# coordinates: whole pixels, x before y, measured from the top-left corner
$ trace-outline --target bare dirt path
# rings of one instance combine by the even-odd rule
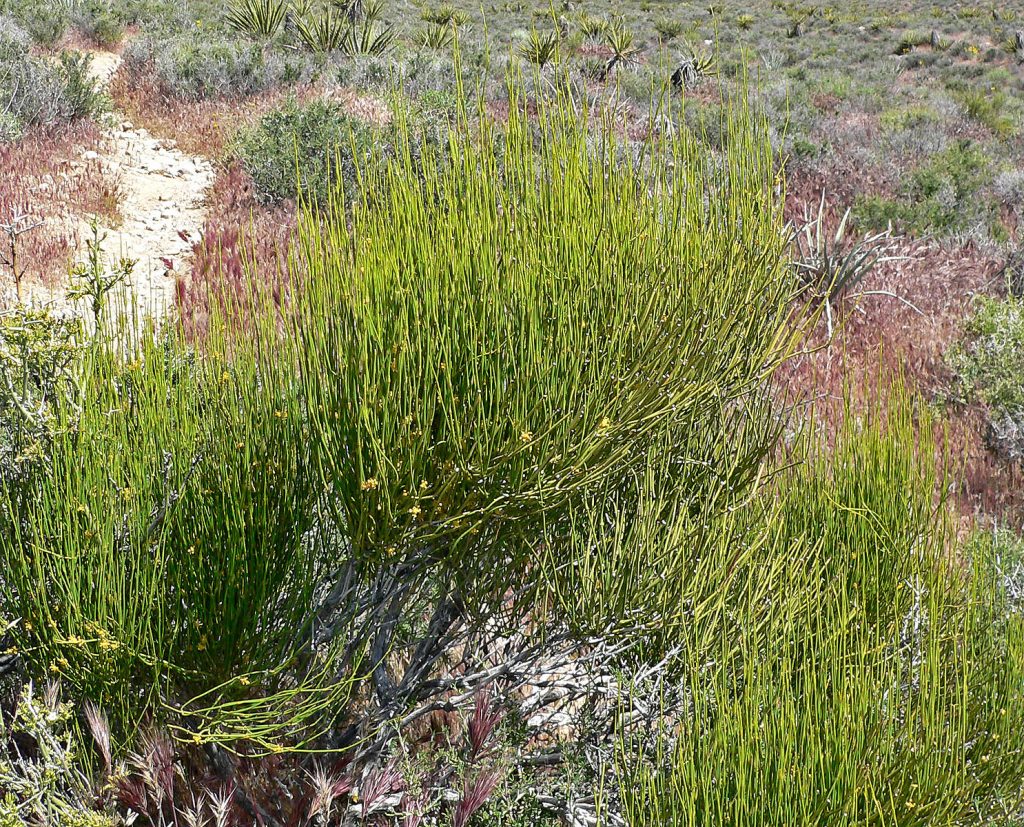
[[[98,160],[119,180],[121,196],[119,207],[122,222],[113,227],[100,225],[101,234],[106,236],[101,246],[107,262],[112,264],[125,257],[136,261],[128,288],[139,308],[156,316],[163,316],[173,305],[176,273],[185,273],[193,241],[198,239],[205,221],[204,197],[214,178],[213,166],[207,159],[183,153],[176,148],[173,141],[158,139],[115,114],[100,153],[86,153],[86,160]],[[107,52],[92,52],[91,72],[101,86],[105,88],[120,66],[120,56]],[[82,218],[79,236],[83,243],[93,236],[87,218]]]

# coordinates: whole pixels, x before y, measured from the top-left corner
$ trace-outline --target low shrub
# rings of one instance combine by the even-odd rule
[[[901,230],[922,234],[934,233],[948,235],[965,231],[976,225],[989,226],[992,216],[992,206],[981,194],[992,177],[990,158],[978,146],[967,139],[951,145],[906,175],[902,183],[899,198],[858,195],[852,211],[858,225],[882,231],[890,225]]]
[[[374,152],[381,150],[385,131],[344,114],[338,106],[326,101],[316,101],[303,105],[294,102],[265,116],[252,128],[241,131],[229,153],[240,161],[253,181],[258,197],[266,203],[276,203],[301,196],[314,204],[324,205],[339,182],[343,182],[350,192],[354,189],[357,168],[363,167]]]
[[[26,32],[7,18],[0,18],[0,111],[4,112],[8,121],[7,132],[15,136],[21,131],[17,126],[55,126],[95,115],[103,108],[104,100],[88,72],[89,56],[63,53],[56,65],[35,57],[30,52],[31,40]]]
[[[1020,299],[1011,297],[1004,300],[983,297],[978,300],[975,312],[966,325],[964,341],[950,352],[949,362],[958,379],[957,395],[966,400],[980,402],[988,409],[989,444],[1002,455],[1015,460],[1024,459],[1024,306]]]
[[[72,16],[72,21],[79,31],[100,48],[111,49],[118,45],[124,37],[125,26],[120,5],[108,0],[87,0],[75,4]]]
[[[312,68],[309,60],[298,53],[287,55],[271,50],[265,50],[257,44],[211,36],[179,36],[163,39],[142,38],[133,40],[125,50],[125,64],[131,72],[154,73],[164,94],[186,100],[251,96],[283,84],[308,79]]]
[[[1004,139],[1012,136],[1017,128],[1013,118],[1007,111],[1009,101],[1006,95],[1002,90],[993,87],[986,90],[966,90],[959,95],[959,100],[969,118],[991,130],[997,136]]]
[[[65,34],[70,24],[68,9],[61,5],[47,0],[0,0],[0,17],[7,16],[16,21],[30,36],[33,42],[46,47],[54,46]]]

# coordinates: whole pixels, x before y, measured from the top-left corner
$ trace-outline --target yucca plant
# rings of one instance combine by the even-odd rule
[[[605,34],[606,45],[611,49],[612,55],[605,64],[601,77],[605,81],[619,65],[629,64],[635,61],[641,50],[636,43],[634,32],[621,24],[617,24],[610,27]]]
[[[455,34],[454,30],[451,26],[443,24],[431,24],[423,28],[416,38],[416,43],[427,48],[438,50],[447,49],[453,44]]]
[[[365,12],[363,0],[331,0],[331,5],[338,10],[342,12],[347,19],[353,22],[363,19]]]
[[[670,78],[671,85],[678,89],[691,89],[698,85],[701,81],[716,74],[715,62],[713,58],[705,52],[691,48],[689,55],[680,64],[674,71]]]
[[[682,22],[675,18],[663,17],[657,19],[654,24],[656,32],[660,41],[666,43],[673,41],[681,35],[684,30]]]
[[[856,239],[851,238],[849,232],[850,208],[844,212],[834,232],[830,233],[826,226],[827,206],[823,191],[816,213],[810,213],[805,207],[802,225],[794,234],[796,253],[794,266],[809,295],[813,300],[824,304],[830,335],[832,330],[833,306],[839,298],[867,276],[877,264],[900,260],[900,256],[886,254],[887,245],[892,236],[891,228]]]
[[[468,14],[456,8],[450,3],[445,3],[439,6],[427,8],[421,14],[421,19],[425,22],[440,25],[454,26],[457,27],[464,25],[468,22],[469,18]]]
[[[559,47],[559,35],[555,32],[543,32],[533,29],[525,41],[518,46],[517,53],[521,58],[541,69],[556,59]]]
[[[361,19],[352,23],[348,30],[343,49],[347,55],[383,55],[392,47],[397,35],[395,27],[383,21],[384,0],[370,0],[364,5]]]
[[[610,26],[606,18],[591,15],[582,10],[577,16],[577,24],[581,33],[587,38],[593,40],[601,38]]]
[[[228,8],[226,22],[230,27],[251,37],[268,41],[277,34],[285,20],[288,10],[287,4],[282,0],[236,0]]]
[[[302,43],[311,51],[318,54],[325,55],[340,50],[345,46],[351,27],[350,22],[328,6],[318,14],[296,20],[296,31]]]

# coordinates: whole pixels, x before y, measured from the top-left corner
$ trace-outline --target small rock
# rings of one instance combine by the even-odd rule
[[[134,130],[134,124],[130,121],[126,120],[121,123],[121,127],[122,131],[126,132]]]
[[[99,156],[97,152],[90,150],[83,153],[82,157],[86,161],[93,161],[97,160]]]

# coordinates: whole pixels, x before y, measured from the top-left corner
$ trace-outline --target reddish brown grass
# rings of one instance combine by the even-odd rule
[[[208,216],[201,238],[194,243],[191,275],[178,281],[176,297],[181,322],[189,336],[199,335],[206,327],[212,300],[244,300],[250,275],[256,275],[256,283],[270,290],[276,301],[281,301],[287,279],[284,269],[291,240],[297,225],[295,204],[272,207],[264,206],[257,201],[251,181],[239,164],[233,164],[220,171],[208,195]]]
[[[186,101],[167,94],[152,73],[135,74],[122,67],[113,77],[109,91],[117,107],[137,125],[160,137],[173,139],[184,152],[217,159],[223,156],[225,149],[239,129],[252,123],[290,98],[306,102],[321,93],[313,86],[272,90],[255,97]]]
[[[105,172],[99,160],[83,161],[82,154],[88,150],[99,151],[102,135],[94,124],[81,123],[59,132],[31,131],[19,141],[0,145],[0,222],[20,211],[44,222],[42,226],[21,236],[18,253],[20,261],[26,266],[26,277],[51,284],[66,272],[77,245],[76,229],[78,220],[95,214],[109,222],[117,217],[119,197],[118,182]],[[5,282],[11,278],[11,273],[1,273]]]
[[[788,364],[781,373],[784,388],[797,398],[814,398],[818,415],[832,420],[842,415],[844,399],[849,394],[854,405],[867,405],[881,392],[877,378],[901,375],[909,387],[928,400],[945,406],[940,420],[946,427],[948,469],[956,483],[953,493],[962,514],[1024,515],[1024,496],[1014,484],[1019,471],[989,450],[985,440],[985,412],[978,407],[948,403],[953,380],[945,354],[960,339],[975,296],[999,291],[1000,259],[970,245],[956,246],[901,240],[895,253],[908,256],[908,260],[881,264],[836,307],[842,322],[830,344],[822,321],[807,344],[808,351]]]

